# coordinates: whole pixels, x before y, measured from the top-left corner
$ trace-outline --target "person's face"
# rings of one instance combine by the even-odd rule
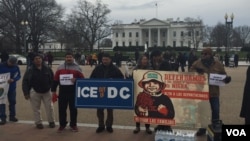
[[[148,81],[150,82],[145,82],[144,87],[145,90],[151,93],[155,93],[160,91],[160,84],[156,81]]]
[[[212,56],[212,55],[205,52],[202,52],[201,55],[201,59],[206,60],[211,58]]]
[[[108,57],[102,57],[102,62],[104,66],[106,66],[110,65],[111,61],[112,60]]]
[[[34,65],[39,66],[42,64],[42,58],[40,56],[36,56],[36,58],[35,56],[33,61]]]
[[[158,55],[160,56],[155,56],[153,57],[153,61],[158,63],[161,62],[163,57],[161,56],[163,55]]]
[[[66,63],[70,64],[74,62],[74,57],[71,55],[66,55],[65,58]]]
[[[141,61],[142,65],[143,66],[147,66],[148,64],[148,58],[145,56],[143,56]]]

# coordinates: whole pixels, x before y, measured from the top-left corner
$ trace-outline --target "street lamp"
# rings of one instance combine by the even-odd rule
[[[230,17],[231,21],[226,20],[228,19],[228,17],[227,12],[224,17],[225,18],[226,32],[226,52],[228,52],[230,47],[230,35],[232,34],[233,24],[234,14],[232,13]]]
[[[27,53],[26,40],[26,28],[28,25],[28,21],[24,20],[23,21],[22,19],[21,24],[23,27],[23,32],[24,46],[24,53]]]

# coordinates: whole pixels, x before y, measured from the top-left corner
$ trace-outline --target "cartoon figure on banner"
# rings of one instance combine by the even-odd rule
[[[143,117],[162,118],[173,119],[175,115],[174,107],[172,102],[170,98],[166,95],[161,92],[163,91],[166,86],[167,85],[163,82],[161,74],[158,73],[153,71],[149,71],[144,74],[142,79],[140,80],[138,84],[143,90],[143,92],[140,92],[137,97],[135,107],[135,112],[137,116]]]

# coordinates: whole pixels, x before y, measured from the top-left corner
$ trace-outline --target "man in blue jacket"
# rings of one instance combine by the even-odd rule
[[[16,101],[16,82],[21,78],[20,69],[18,65],[17,67],[17,58],[13,57],[10,57],[7,62],[1,63],[0,66],[0,74],[5,73],[10,73],[10,79],[8,80],[9,86],[9,90],[7,96],[9,104],[9,121],[16,122],[19,120],[16,117],[16,107],[15,109]],[[1,122],[0,120],[0,125],[4,125],[6,122],[6,104],[0,104],[0,116]]]

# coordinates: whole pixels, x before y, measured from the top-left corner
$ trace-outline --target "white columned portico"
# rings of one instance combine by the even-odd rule
[[[160,28],[156,29],[158,30],[157,43],[158,48],[160,45],[161,47],[160,36]]]
[[[148,31],[148,35],[149,35],[148,39],[148,43],[149,43],[148,47],[152,47],[152,43],[151,40],[152,42],[151,37],[151,28],[149,28]]]

